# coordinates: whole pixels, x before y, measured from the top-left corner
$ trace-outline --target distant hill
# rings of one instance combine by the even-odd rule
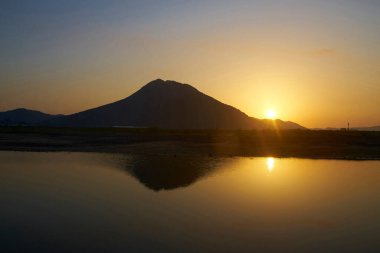
[[[352,128],[355,130],[364,131],[380,131],[380,126],[373,126],[371,127],[356,127]]]
[[[62,116],[63,115],[52,115],[40,112],[41,111],[29,110],[24,108],[20,108],[18,109],[2,112],[0,112],[0,125],[33,125],[52,119]]]
[[[350,127],[350,130],[348,131],[380,131],[380,126],[373,126],[369,127]],[[321,130],[338,131],[347,131],[347,128],[338,128],[329,127],[325,128],[315,128],[311,130]]]
[[[153,127],[173,129],[264,129],[268,128],[293,129],[301,129],[304,127],[292,122],[286,122],[279,120],[274,121],[262,120],[250,117],[236,108],[225,104],[201,92],[189,85],[176,82],[157,79],[147,84],[130,96],[124,99],[105,105],[70,115],[50,120],[43,124],[54,126],[91,127]]]

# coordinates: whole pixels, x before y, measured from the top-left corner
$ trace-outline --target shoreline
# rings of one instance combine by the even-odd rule
[[[380,160],[380,132],[366,132],[354,131],[350,132],[332,131],[299,130],[277,131],[259,131],[251,130],[247,131],[219,130],[180,130],[93,128],[89,129],[73,128],[12,127],[0,127],[0,151],[46,152],[86,152],[152,155],[196,155],[214,157],[265,157],[288,158],[319,159],[350,160]]]

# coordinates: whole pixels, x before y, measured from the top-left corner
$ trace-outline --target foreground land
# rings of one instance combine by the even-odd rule
[[[141,154],[193,155],[218,156],[263,156],[286,157],[339,159],[373,159],[380,160],[380,132],[342,131],[291,130],[285,131],[238,131],[216,130],[174,130],[152,129],[108,128],[61,128],[29,127],[0,127],[0,150],[27,151],[107,152]]]

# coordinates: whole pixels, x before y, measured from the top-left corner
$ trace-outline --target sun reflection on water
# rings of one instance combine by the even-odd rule
[[[275,158],[271,157],[267,157],[266,161],[267,167],[268,172],[272,172],[274,170],[275,164]]]

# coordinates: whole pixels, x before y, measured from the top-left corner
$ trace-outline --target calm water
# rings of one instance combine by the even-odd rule
[[[44,153],[0,152],[0,252],[380,252],[380,161],[356,162],[350,161],[256,158],[228,158],[137,156],[76,153]]]

